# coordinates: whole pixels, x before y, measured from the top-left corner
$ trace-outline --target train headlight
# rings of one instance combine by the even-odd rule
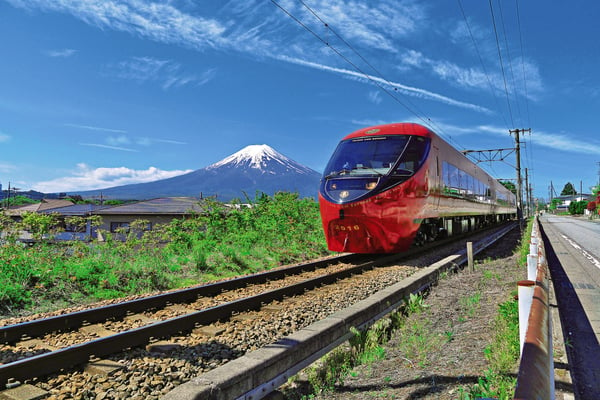
[[[342,199],[344,199],[348,197],[349,196],[349,192],[345,190],[339,193],[339,197]]]
[[[368,190],[372,190],[377,186],[377,182],[368,182],[365,186],[366,189]]]

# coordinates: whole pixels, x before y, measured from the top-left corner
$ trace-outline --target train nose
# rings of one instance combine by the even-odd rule
[[[377,237],[381,237],[377,231],[381,231],[374,224],[370,224],[360,219],[354,218],[344,218],[331,220],[328,227],[329,247],[332,251],[360,253],[367,253],[384,251]]]

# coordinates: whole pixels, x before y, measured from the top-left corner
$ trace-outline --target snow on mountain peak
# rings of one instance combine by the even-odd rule
[[[302,173],[307,173],[310,169],[299,164],[278,152],[266,144],[260,145],[250,145],[216,163],[206,168],[213,169],[225,166],[242,167],[247,167],[264,171],[277,164],[286,168]]]

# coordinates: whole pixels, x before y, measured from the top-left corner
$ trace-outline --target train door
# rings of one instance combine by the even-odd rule
[[[436,146],[432,146],[434,151],[436,168],[435,174],[434,185],[433,183],[434,191],[430,190],[430,196],[432,193],[435,197],[434,204],[435,210],[439,210],[440,201],[441,197],[440,195],[443,187],[442,182],[442,172],[439,157],[439,150]]]

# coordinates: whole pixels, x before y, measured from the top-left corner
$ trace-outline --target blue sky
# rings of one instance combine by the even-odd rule
[[[158,179],[208,166],[250,144],[267,144],[298,162],[321,172],[341,136],[371,124],[407,121],[425,123],[460,150],[481,150],[515,147],[508,129],[531,128],[532,132],[522,137],[522,167],[528,169],[535,196],[547,198],[551,181],[558,193],[568,181],[587,192],[599,180],[600,137],[597,133],[600,87],[599,5],[594,2],[492,1],[493,9],[487,1],[315,0],[152,1],[136,0],[0,0],[0,181],[5,189],[9,185],[48,192],[83,190]],[[515,157],[511,155],[503,162],[480,164],[497,178],[514,178]]]

